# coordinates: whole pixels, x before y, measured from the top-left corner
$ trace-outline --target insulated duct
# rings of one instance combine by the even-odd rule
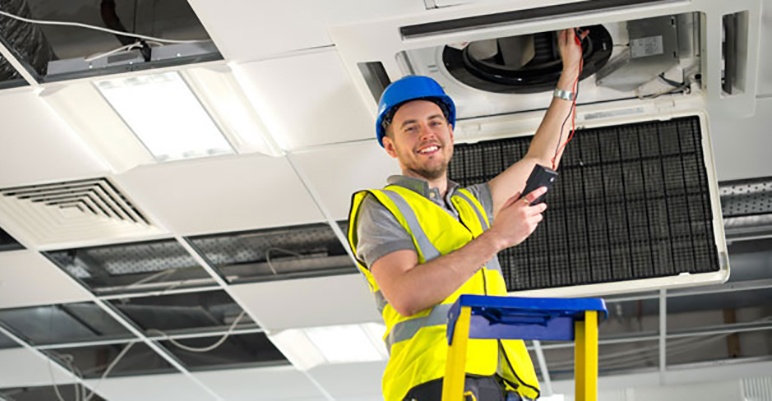
[[[48,62],[56,58],[53,51],[39,26],[0,15],[0,41],[13,52],[16,53],[17,57],[41,76],[45,75]],[[26,0],[0,0],[0,10],[26,18],[33,18]],[[19,74],[11,64],[0,55],[0,81],[14,80],[20,78]]]

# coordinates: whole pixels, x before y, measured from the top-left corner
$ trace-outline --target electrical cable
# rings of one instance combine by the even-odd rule
[[[558,141],[556,147],[555,153],[551,161],[553,170],[557,169],[556,161],[560,153],[571,140],[573,138],[576,128],[575,124],[576,118],[576,104],[579,93],[579,81],[584,66],[583,59],[584,58],[582,46],[582,42],[583,38],[575,32],[573,33],[575,42],[579,48],[580,52],[579,69],[576,78],[572,87],[572,90],[574,94],[571,106],[568,113],[563,121],[561,125]],[[565,142],[561,146],[561,142],[565,125],[570,117],[572,120],[571,130]]]
[[[107,28],[81,23],[65,21],[51,21],[31,19],[23,17],[0,10],[0,15],[1,15],[24,22],[41,25],[65,26],[76,27],[95,30],[113,34],[131,37],[164,43],[177,44],[185,44],[194,43],[209,42],[209,39],[201,40],[181,40],[167,39],[132,33],[119,31]]]
[[[122,359],[133,346],[136,342],[129,342],[123,349],[114,359],[110,364],[105,370],[99,380],[94,386],[91,392],[88,396],[84,397],[84,401],[89,401],[95,395],[97,390],[112,370]]]
[[[299,257],[297,258],[302,258],[303,255],[297,252],[296,252],[282,248],[274,247],[268,247],[265,252],[266,262],[269,268],[275,276],[279,274],[273,265],[270,255],[271,251],[277,251],[282,252],[289,255]]]
[[[128,52],[136,48],[141,48],[143,43],[139,41],[134,43],[128,44],[106,52],[94,54],[89,56],[84,59],[84,61],[89,62],[118,53],[124,51]],[[158,47],[163,46],[163,44],[159,42],[153,41],[145,41],[144,43],[156,45]]]
[[[192,347],[180,343],[161,330],[155,329],[149,329],[148,332],[156,332],[162,334],[171,343],[175,346],[186,351],[197,353],[205,353],[217,348],[227,340],[235,329],[237,325],[246,314],[246,311],[243,310],[236,318],[223,336],[217,341],[211,345],[204,347]]]

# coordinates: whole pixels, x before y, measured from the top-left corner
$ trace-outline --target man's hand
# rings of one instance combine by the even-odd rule
[[[531,203],[542,195],[547,192],[547,187],[540,187],[521,198],[519,192],[510,198],[502,207],[494,219],[494,223],[490,229],[490,234],[496,236],[497,242],[502,249],[508,248],[519,244],[529,237],[534,231],[543,218],[542,214],[546,209],[546,204],[543,202],[537,205],[531,205]]]
[[[562,61],[563,63],[563,75],[570,79],[570,84],[573,85],[573,82],[578,74],[580,67],[580,62],[582,58],[582,51],[579,43],[589,34],[589,30],[582,31],[579,37],[575,32],[575,28],[562,30],[558,34],[558,43]],[[570,88],[565,88],[565,90],[570,90]]]

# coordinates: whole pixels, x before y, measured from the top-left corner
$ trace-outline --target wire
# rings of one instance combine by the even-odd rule
[[[270,257],[271,251],[277,251],[282,252],[289,255],[299,257],[297,258],[302,258],[303,256],[302,254],[289,250],[281,248],[275,247],[268,247],[265,252],[266,258],[266,262],[274,275],[279,275],[273,264]]]
[[[161,330],[153,329],[149,329],[148,332],[156,332],[166,337],[167,340],[178,348],[191,352],[202,353],[208,352],[222,345],[230,336],[237,325],[245,315],[246,311],[242,310],[242,311],[233,322],[224,335],[217,341],[211,345],[204,347],[200,347],[200,348],[188,346],[180,343]]]
[[[141,48],[143,42],[139,41],[134,43],[128,44],[106,52],[96,54],[89,56],[84,59],[87,62],[89,62],[118,53],[124,51],[129,51],[135,48]],[[145,41],[144,43],[156,45],[158,47],[163,46],[163,44],[159,42],[155,41]]]
[[[579,70],[578,72],[572,88],[574,95],[571,106],[568,113],[563,121],[561,125],[558,141],[556,147],[555,153],[552,159],[552,169],[557,170],[557,158],[560,153],[571,140],[573,138],[575,131],[576,111],[576,104],[579,93],[579,81],[583,68],[583,60],[584,56],[581,42],[583,40],[578,34],[574,33],[575,42],[579,48],[580,54]],[[565,142],[561,146],[561,142],[565,125],[570,117],[572,120],[571,130]]]
[[[129,342],[110,364],[99,379],[99,380],[94,386],[91,392],[88,396],[84,397],[84,401],[88,401],[95,395],[97,390],[102,383],[104,381],[111,371],[122,359],[133,346],[136,342]]]
[[[1,15],[27,23],[43,25],[64,26],[78,27],[100,31],[113,34],[131,37],[164,43],[168,43],[181,44],[206,42],[210,41],[209,39],[203,40],[182,40],[166,39],[115,30],[82,23],[63,21],[51,21],[31,19],[23,17],[0,10],[0,15]]]

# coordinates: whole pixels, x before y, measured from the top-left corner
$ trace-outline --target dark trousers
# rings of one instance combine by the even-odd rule
[[[465,396],[465,401],[475,400],[478,401],[507,401],[507,396],[503,386],[497,376],[480,376],[466,375],[464,393],[471,391],[475,398]],[[443,379],[437,379],[414,387],[408,391],[404,401],[441,401]],[[517,400],[520,398],[512,398],[515,394],[511,394],[509,400]]]

